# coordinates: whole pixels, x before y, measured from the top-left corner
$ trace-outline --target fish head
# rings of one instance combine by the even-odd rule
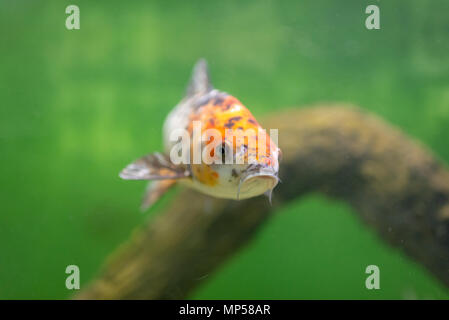
[[[213,114],[206,114],[204,122],[206,129],[203,133],[202,148],[203,156],[206,155],[207,161],[191,165],[193,179],[201,191],[220,198],[239,199],[246,199],[266,193],[270,194],[279,181],[278,177],[280,150],[267,132],[262,128],[249,111],[236,99],[229,96],[220,102],[227,107],[217,108],[216,103],[212,109]]]

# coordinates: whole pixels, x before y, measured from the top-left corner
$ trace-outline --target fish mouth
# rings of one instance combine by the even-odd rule
[[[279,181],[278,174],[274,169],[270,167],[254,166],[255,167],[250,167],[245,171],[242,174],[239,184],[237,194],[237,200],[244,199],[256,196],[264,193],[268,191],[272,192],[271,191],[275,188]]]

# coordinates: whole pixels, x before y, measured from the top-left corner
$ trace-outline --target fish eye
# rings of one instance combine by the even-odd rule
[[[225,141],[224,141],[216,147],[216,155],[221,158],[222,163],[225,163],[228,156],[232,154],[231,151],[232,150],[228,143]]]

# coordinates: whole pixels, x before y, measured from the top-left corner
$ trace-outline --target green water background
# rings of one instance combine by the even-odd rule
[[[67,298],[72,293],[65,288],[65,266],[76,263],[81,269],[81,287],[88,283],[109,253],[129,237],[132,230],[157,214],[170,200],[172,193],[147,214],[141,215],[138,206],[145,182],[122,182],[116,174],[132,159],[153,150],[162,150],[161,127],[166,114],[181,98],[193,64],[200,57],[208,58],[215,86],[237,96],[258,118],[286,107],[300,107],[325,101],[353,103],[376,114],[423,143],[445,162],[449,164],[449,4],[447,0],[375,1],[163,1],[141,2],[76,0],[70,1],[12,1],[0,0],[0,202],[0,298]],[[448,299],[449,293],[428,272],[396,250],[387,246],[369,229],[364,227],[348,205],[316,195],[310,195],[284,208],[266,225],[252,242],[207,279],[190,298],[262,298],[266,299],[343,298],[377,299],[428,298]],[[65,7],[76,3],[81,9],[81,30],[69,31],[65,29]],[[381,29],[370,31],[364,27],[365,7],[377,3],[381,12]],[[365,266],[377,264],[381,271],[381,290],[365,290]]]

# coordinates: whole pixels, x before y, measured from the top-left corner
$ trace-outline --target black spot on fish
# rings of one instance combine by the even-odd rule
[[[222,106],[222,110],[225,111],[229,109],[230,109],[233,104],[234,103],[230,102]]]
[[[236,170],[234,169],[232,169],[231,175],[233,176],[231,177],[237,178],[238,176],[238,174]]]
[[[217,97],[214,102],[214,104],[215,106],[220,105],[224,102],[224,98],[222,97]]]
[[[234,123],[242,119],[242,117],[240,116],[234,116],[236,117],[232,117],[227,120],[227,122],[223,125],[227,128],[232,128],[234,125]]]
[[[253,124],[257,124],[255,120],[251,118],[247,120],[248,122]]]
[[[229,121],[237,121],[241,120],[242,117],[240,116],[234,116],[236,117],[232,117],[227,120]]]

